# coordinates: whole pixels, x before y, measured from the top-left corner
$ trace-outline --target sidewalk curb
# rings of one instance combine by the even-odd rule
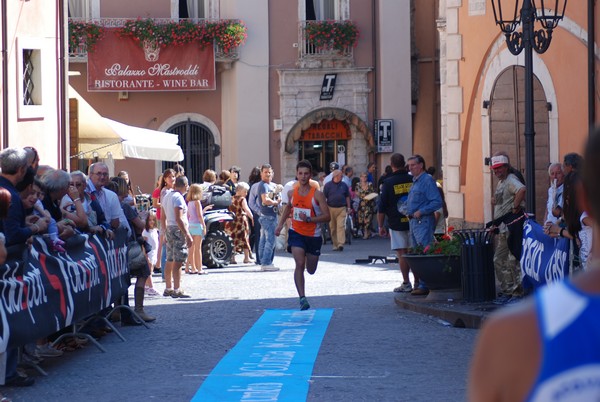
[[[400,307],[406,310],[439,318],[449,323],[453,326],[459,328],[479,329],[484,321],[498,306],[491,303],[471,303],[461,302],[447,303],[431,302],[420,296],[411,296],[408,294],[396,294],[394,298],[395,303]]]

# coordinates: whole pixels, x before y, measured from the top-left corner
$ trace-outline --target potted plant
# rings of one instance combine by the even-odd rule
[[[247,37],[246,28],[242,21],[234,20],[223,20],[215,22],[195,22],[187,20],[176,22],[161,23],[151,19],[127,20],[117,32],[122,37],[130,37],[142,46],[148,46],[148,42],[153,42],[157,47],[178,46],[194,42],[201,47],[209,46],[215,43],[224,54],[228,54],[244,43]]]
[[[89,51],[93,50],[96,43],[104,36],[105,30],[103,26],[91,22],[79,21],[70,21],[68,25],[68,47],[70,53],[76,53],[83,45]]]
[[[347,20],[341,21],[333,20],[315,21],[307,21],[304,33],[306,41],[314,46],[318,50],[329,49],[338,51],[342,51],[347,48],[356,46],[359,34],[359,31],[354,22]]]
[[[240,46],[244,44],[247,38],[247,29],[244,23],[238,20],[222,20],[213,22],[182,20],[175,22],[159,22],[150,18],[145,19],[140,18],[133,20],[126,20],[122,27],[117,28],[117,34],[122,37],[130,37],[142,47],[152,47],[161,48],[169,46],[180,46],[194,41],[201,48],[215,44],[221,54],[228,56]],[[95,44],[102,39],[107,28],[102,25],[91,22],[69,20],[69,49],[70,53],[85,51],[81,47],[86,45],[87,51],[93,51]]]
[[[420,246],[412,249],[403,256],[416,276],[423,280],[430,290],[461,289],[461,261],[460,257],[461,249],[461,242],[460,238],[452,234],[453,228],[449,227],[448,233],[438,238],[431,244],[424,247]]]

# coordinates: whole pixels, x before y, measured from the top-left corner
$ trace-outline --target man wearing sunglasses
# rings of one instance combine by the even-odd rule
[[[104,188],[109,180],[108,166],[102,162],[98,162],[91,165],[89,169],[89,176],[86,189],[86,192],[91,196],[92,200],[96,200],[100,206],[105,216],[106,220],[110,225],[111,228],[115,229],[119,227],[121,206],[117,195],[111,191],[106,191]]]

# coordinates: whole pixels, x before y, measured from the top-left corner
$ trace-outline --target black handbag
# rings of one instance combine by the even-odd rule
[[[141,270],[141,269],[145,268],[148,264],[144,251],[140,243],[136,240],[128,242],[127,247],[127,253],[128,265],[131,271]]]

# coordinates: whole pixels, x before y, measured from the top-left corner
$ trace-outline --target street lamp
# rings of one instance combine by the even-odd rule
[[[566,7],[567,0],[552,0],[555,7],[551,10],[546,9],[545,5],[548,1],[541,0],[541,7],[538,12],[535,0],[523,0],[522,7],[518,10],[520,0],[491,0],[496,23],[505,35],[508,49],[513,55],[518,55],[525,49],[525,129],[524,133],[526,153],[526,182],[528,189],[526,196],[526,207],[528,212],[535,213],[535,178],[534,111],[533,88],[533,50],[540,54],[544,53],[550,46],[553,31],[563,18]],[[502,8],[502,2],[507,3],[514,2],[514,10],[512,6],[508,11],[512,11],[512,15],[504,16]],[[533,28],[537,20],[543,28],[537,30]],[[522,32],[517,32],[518,26],[522,24]]]

